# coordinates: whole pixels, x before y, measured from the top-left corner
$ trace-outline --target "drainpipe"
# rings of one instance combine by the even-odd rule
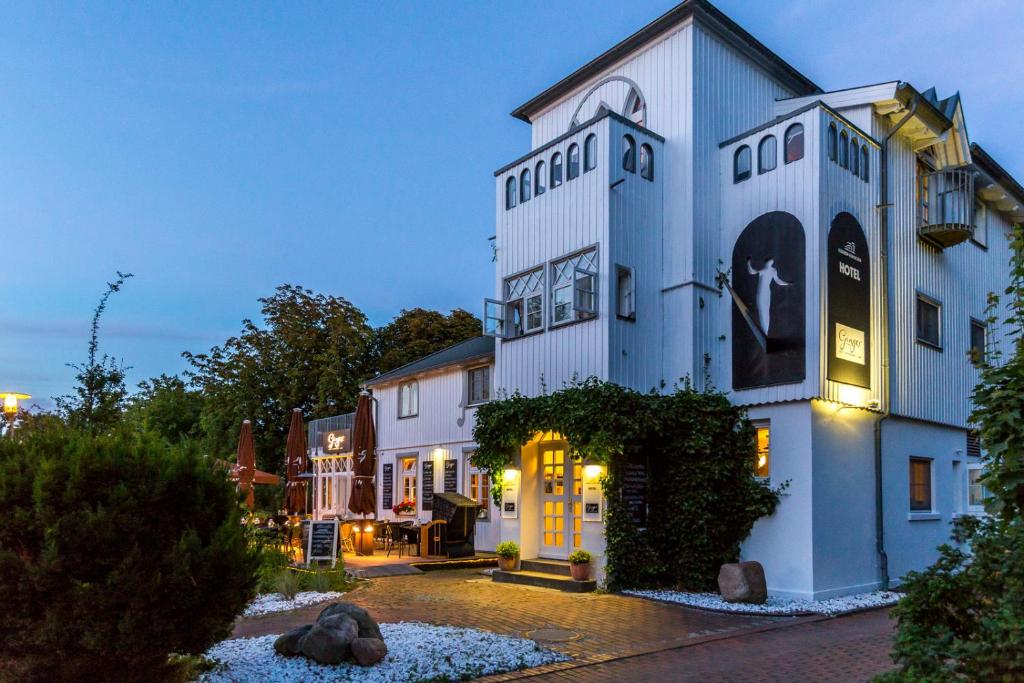
[[[880,589],[887,590],[889,586],[888,560],[884,540],[882,433],[883,424],[891,415],[891,388],[890,355],[892,343],[892,311],[889,298],[890,264],[888,251],[889,243],[890,202],[888,184],[888,171],[889,163],[888,146],[891,139],[916,113],[920,97],[915,96],[909,111],[882,140],[879,166],[880,198],[878,207],[882,213],[880,221],[880,245],[881,305],[885,315],[883,354],[881,361],[882,412],[874,424],[874,452],[876,515],[876,547],[880,568]]]

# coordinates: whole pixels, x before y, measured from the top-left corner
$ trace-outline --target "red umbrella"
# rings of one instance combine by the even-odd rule
[[[295,407],[292,414],[286,446],[286,465],[287,479],[285,501],[285,508],[290,514],[302,515],[306,509],[305,481],[298,477],[307,470],[307,448],[306,433],[301,410]]]
[[[375,430],[372,412],[372,401],[368,392],[364,391],[359,395],[354,422],[353,435],[353,450],[354,458],[352,491],[349,501],[349,510],[356,514],[376,514],[376,501],[374,479],[376,468],[376,443]]]
[[[246,504],[250,510],[254,509],[254,499],[253,484],[255,477],[255,454],[252,427],[250,420],[243,420],[237,448],[237,474],[239,491],[246,493]]]

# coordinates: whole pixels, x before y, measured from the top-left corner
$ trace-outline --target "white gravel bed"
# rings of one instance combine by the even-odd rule
[[[802,600],[788,600],[769,596],[765,604],[760,605],[726,602],[720,595],[713,593],[696,593],[661,590],[628,590],[623,593],[640,597],[718,611],[752,614],[787,614],[814,613],[833,616],[863,609],[886,606],[896,604],[900,598],[900,594],[888,591],[878,591],[816,601]]]
[[[253,617],[278,612],[293,610],[341,598],[345,593],[332,591],[326,592],[304,591],[296,594],[294,600],[289,600],[279,593],[262,594],[250,603],[243,613],[242,617]]]
[[[280,682],[313,681],[327,683],[335,681],[354,681],[378,683],[463,681],[482,676],[533,667],[569,659],[563,654],[541,648],[534,641],[472,629],[433,625],[415,622],[379,624],[389,651],[382,663],[366,669],[355,664],[321,665],[302,657],[284,657],[276,654],[272,646],[276,635],[222,641],[210,649],[204,656],[219,663],[214,669],[200,677],[200,683]]]

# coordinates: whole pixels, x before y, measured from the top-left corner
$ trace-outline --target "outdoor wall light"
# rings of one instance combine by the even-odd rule
[[[4,392],[1,394],[3,398],[3,411],[6,415],[11,416],[15,415],[19,410],[18,401],[25,400],[32,398],[27,394],[15,392]]]
[[[603,474],[604,466],[597,464],[586,464],[583,472],[585,481],[593,481],[599,478]]]
[[[839,402],[845,405],[862,408],[870,406],[868,398],[868,392],[866,389],[849,385],[841,384],[838,387],[838,396]]]
[[[519,475],[518,469],[510,468],[506,468],[503,472],[503,481],[510,481],[516,479]]]

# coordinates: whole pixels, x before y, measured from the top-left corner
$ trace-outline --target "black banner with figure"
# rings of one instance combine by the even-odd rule
[[[851,214],[844,212],[837,215],[832,222],[828,238],[827,321],[828,348],[827,365],[828,380],[869,388],[871,383],[870,344],[870,261],[867,240],[859,223]]]

